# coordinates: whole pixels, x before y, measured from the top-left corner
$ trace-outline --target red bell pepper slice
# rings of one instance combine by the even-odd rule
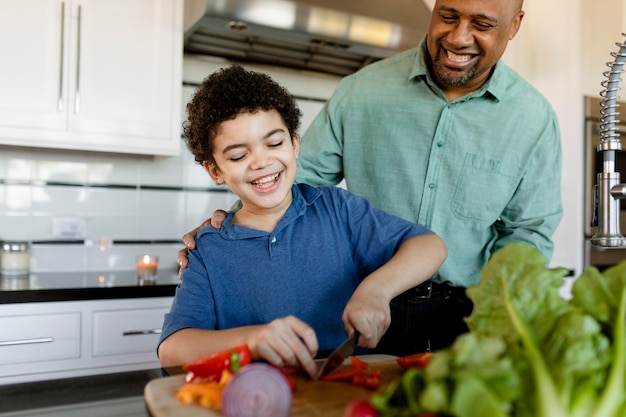
[[[433,353],[429,351],[413,354],[398,358],[396,361],[399,366],[404,369],[408,369],[413,367],[424,368],[430,363]]]
[[[380,385],[381,378],[381,374],[380,370],[363,370],[353,377],[351,382],[355,385],[362,386],[368,389],[377,389]]]
[[[224,369],[228,370],[233,373],[241,367],[251,363],[252,356],[248,345],[241,345],[236,347],[223,351],[202,359],[183,365],[183,370],[187,371],[187,382],[205,380],[219,381]]]
[[[351,366],[350,368],[342,368],[324,376],[320,379],[324,381],[346,381],[358,386],[362,386],[368,389],[376,389],[380,386],[381,374],[380,370],[368,370],[368,364],[355,356],[350,356]]]

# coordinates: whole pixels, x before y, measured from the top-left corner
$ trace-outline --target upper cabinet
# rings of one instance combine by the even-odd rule
[[[0,0],[0,50],[2,54],[0,79],[0,144],[157,155],[177,155],[180,150],[180,113],[183,29],[183,0]]]

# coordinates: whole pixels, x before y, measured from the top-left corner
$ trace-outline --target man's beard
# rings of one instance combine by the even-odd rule
[[[476,65],[466,70],[455,70],[445,67],[441,59],[440,55],[437,55],[433,64],[433,69],[438,80],[444,84],[457,87],[465,84],[471,80],[476,76]]]

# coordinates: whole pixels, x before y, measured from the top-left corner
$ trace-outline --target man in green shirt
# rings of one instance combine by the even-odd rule
[[[560,185],[561,175],[561,145],[557,118],[551,106],[543,96],[500,60],[508,42],[516,33],[523,17],[522,0],[438,0],[434,6],[429,33],[418,47],[371,65],[341,81],[332,96],[303,137],[297,180],[314,185],[336,184],[344,178],[348,189],[370,200],[379,208],[408,220],[425,225],[443,238],[449,250],[448,258],[431,281],[445,285],[436,287],[445,297],[446,287],[466,288],[478,283],[481,269],[494,252],[510,241],[525,242],[537,248],[550,260],[553,250],[552,235],[562,216]],[[409,314],[405,329],[390,328],[378,348],[386,353],[405,354],[421,350],[439,348],[452,342],[457,333],[464,331],[463,315],[472,309],[459,297],[448,295],[448,302],[439,302],[423,288],[396,299],[393,314]],[[400,336],[392,337],[394,332],[405,332],[415,342],[411,350]],[[443,318],[459,307],[459,317],[451,322]],[[392,325],[405,322],[392,316]],[[411,319],[412,309],[421,309]]]
[[[463,289],[478,283],[481,269],[494,252],[509,242],[525,242],[537,248],[550,260],[553,250],[552,236],[562,216],[561,195],[561,148],[558,122],[552,107],[541,94],[500,60],[508,43],[515,36],[523,19],[522,0],[437,0],[434,6],[429,31],[418,47],[373,64],[344,79],[302,138],[297,181],[317,185],[337,184],[344,178],[349,190],[371,200],[378,208],[428,227],[444,239],[449,251],[448,258],[428,284],[409,291],[391,302],[392,324],[377,347],[378,352],[403,355],[426,350],[435,350],[451,344],[457,335],[467,330],[464,319],[473,308]],[[188,247],[194,247],[189,235],[183,238]],[[187,263],[183,256],[178,255],[182,267]]]

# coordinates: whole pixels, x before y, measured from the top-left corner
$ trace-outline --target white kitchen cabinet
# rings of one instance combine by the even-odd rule
[[[0,0],[0,47],[3,63],[0,70],[0,143],[13,145],[160,155],[176,155],[180,149],[180,90],[182,66],[183,20],[183,0]]]
[[[160,334],[164,316],[169,310],[169,306],[161,308],[138,308],[117,310],[95,311],[93,315],[93,349],[92,353],[94,357],[100,357],[118,355],[129,355],[137,353],[150,353],[154,355]]]
[[[0,304],[0,385],[100,374],[160,368],[156,352],[164,316],[169,310],[173,297],[147,297],[141,298]]]

